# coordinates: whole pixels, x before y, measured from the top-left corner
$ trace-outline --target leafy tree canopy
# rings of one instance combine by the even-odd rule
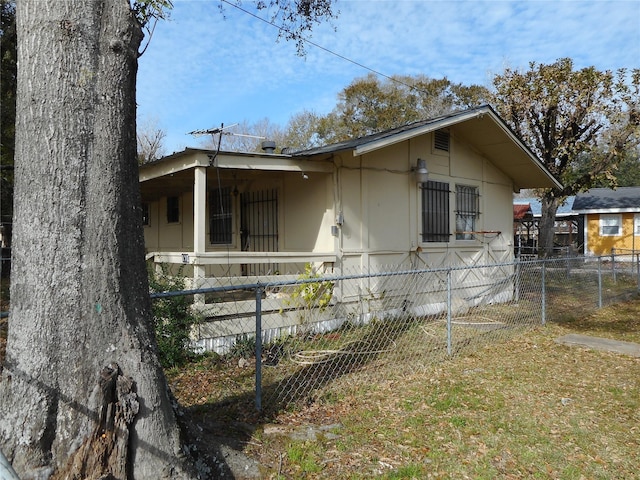
[[[587,189],[596,184],[616,186],[616,171],[626,152],[633,152],[640,140],[640,70],[599,71],[594,66],[576,70],[571,59],[563,58],[550,65],[531,63],[528,70],[523,72],[509,69],[494,78],[495,94],[492,101],[501,115],[514,130],[534,151],[541,159],[545,165],[564,185],[564,190],[544,193],[549,197],[561,199]]]
[[[364,78],[357,79],[339,94],[338,103],[335,109],[320,121],[319,135],[327,144],[351,138],[355,138],[382,131],[424,119],[431,118],[457,110],[482,103],[488,96],[489,91],[479,86],[468,87],[450,82],[447,78],[432,79],[423,75],[411,76],[394,76],[383,80],[372,74]]]
[[[507,70],[494,78],[495,93],[492,101],[500,114],[522,140],[531,147],[549,170],[563,185],[562,189],[547,189],[538,192],[542,203],[542,216],[540,224],[539,255],[548,256],[553,250],[554,220],[558,205],[567,197],[595,186],[615,187],[620,166],[627,162],[632,162],[640,140],[640,69],[611,71],[599,71],[594,66],[575,70],[572,59],[562,58],[548,65],[531,62],[527,71]]]

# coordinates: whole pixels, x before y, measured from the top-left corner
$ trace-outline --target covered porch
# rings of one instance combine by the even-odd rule
[[[190,279],[189,288],[204,288],[255,283],[269,283],[271,277],[295,278],[310,262],[317,271],[331,272],[337,260],[334,199],[335,193],[334,168],[331,162],[295,159],[283,154],[232,153],[195,149],[188,149],[157,161],[140,167],[140,179],[146,252],[146,259],[159,267],[164,264],[173,273],[179,273]],[[208,316],[204,295],[197,295],[195,301],[197,308],[204,316]]]

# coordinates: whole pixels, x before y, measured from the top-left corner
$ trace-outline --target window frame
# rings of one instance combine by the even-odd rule
[[[614,237],[621,236],[623,227],[622,222],[622,214],[599,214],[599,235],[602,237]],[[613,227],[617,227],[616,233],[605,233],[605,228],[610,228]],[[612,221],[611,223],[615,223],[615,225],[607,223],[607,220]]]
[[[640,236],[640,213],[635,213],[633,219],[633,232],[634,236]]]

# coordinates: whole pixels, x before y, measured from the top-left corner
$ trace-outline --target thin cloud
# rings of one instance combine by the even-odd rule
[[[489,85],[492,76],[508,67],[526,69],[529,62],[550,63],[561,57],[572,57],[577,67],[594,66],[599,69],[637,68],[640,57],[640,1],[569,1],[341,1],[335,3],[340,15],[333,23],[337,31],[325,24],[313,30],[311,40],[322,47],[386,75],[403,74],[423,74],[436,78],[447,77],[454,82]],[[277,41],[278,30],[232,7],[225,7],[225,20],[214,1],[175,0],[171,21],[160,23],[146,53],[141,57],[138,80],[139,115],[154,117],[167,129],[167,151],[178,150],[198,142],[184,134],[190,130],[244,121],[251,123],[266,117],[283,126],[293,114],[305,110],[327,113],[336,103],[336,95],[356,78],[366,76],[369,71],[321,49],[308,45],[306,57],[298,57],[293,42]]]

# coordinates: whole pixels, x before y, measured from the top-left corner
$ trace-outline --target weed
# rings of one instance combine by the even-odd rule
[[[194,359],[196,355],[190,347],[190,334],[192,326],[200,320],[191,311],[191,298],[184,296],[162,298],[154,299],[152,305],[152,310],[160,360],[165,368],[175,367],[183,365],[187,362]],[[149,284],[151,293],[184,290],[185,286],[185,278],[182,274],[182,269],[175,275],[169,275],[167,265],[161,264],[161,273],[154,270],[153,265],[149,264],[148,268]]]
[[[242,335],[237,337],[231,349],[227,355],[230,358],[248,358],[252,357],[255,353],[256,341],[254,336]]]
[[[299,284],[291,293],[290,297],[286,303],[291,306],[303,309],[301,320],[302,324],[308,321],[307,317],[310,309],[316,309],[320,312],[324,311],[330,304],[333,294],[334,283],[329,281],[320,281],[316,282],[310,282]],[[304,273],[300,275],[299,280],[308,280],[321,277],[321,275],[315,272],[311,264],[307,262]]]

